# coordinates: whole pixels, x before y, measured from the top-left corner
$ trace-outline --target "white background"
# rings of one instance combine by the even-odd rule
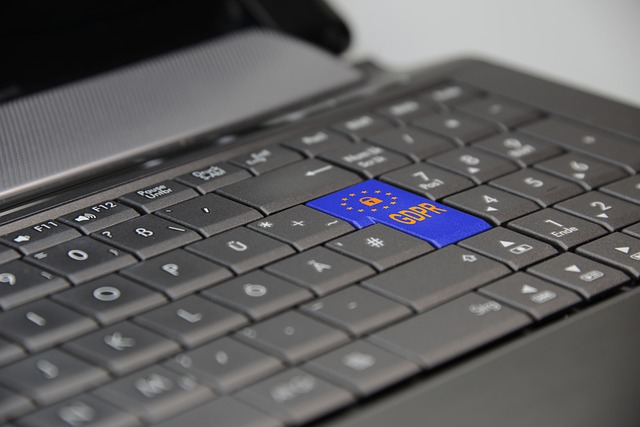
[[[567,84],[631,104],[640,106],[640,0],[366,0],[329,0],[329,2],[347,22],[352,32],[352,46],[346,55],[352,59],[369,57],[388,68],[407,71],[460,56],[473,56],[498,61]]]

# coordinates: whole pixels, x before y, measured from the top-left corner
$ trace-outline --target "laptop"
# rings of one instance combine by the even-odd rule
[[[519,71],[475,59],[460,59],[410,73],[389,73],[369,61],[352,65],[339,56],[349,44],[349,30],[323,1],[228,1],[203,6],[197,2],[117,2],[89,10],[77,4],[21,10],[30,21],[7,22],[9,41],[0,84],[0,422],[9,427],[260,426],[639,426],[640,340],[636,328],[640,321],[640,110]]]

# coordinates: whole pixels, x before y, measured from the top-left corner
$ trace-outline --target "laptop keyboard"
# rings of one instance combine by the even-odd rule
[[[272,426],[305,424],[418,374],[429,371],[497,341],[549,323],[620,290],[640,275],[640,146],[469,87],[446,83],[310,132],[215,163],[0,237],[0,420],[24,427],[81,426],[205,426],[213,418],[228,426]]]

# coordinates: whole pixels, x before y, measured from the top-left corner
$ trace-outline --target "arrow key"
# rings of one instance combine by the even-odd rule
[[[577,249],[578,253],[598,260],[622,269],[636,278],[640,278],[640,239],[635,238],[621,233],[613,233],[582,246]]]

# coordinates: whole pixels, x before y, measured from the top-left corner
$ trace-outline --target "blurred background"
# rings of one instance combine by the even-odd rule
[[[371,57],[389,69],[410,70],[456,57],[471,56],[487,58],[595,93],[640,107],[640,0],[440,0],[328,0],[352,28],[353,45],[346,55],[352,59]]]

